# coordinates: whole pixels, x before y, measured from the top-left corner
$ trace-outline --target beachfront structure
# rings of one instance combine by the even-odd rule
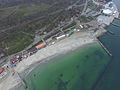
[[[18,61],[17,57],[13,56],[15,57],[13,57],[9,60],[13,63],[17,62]]]
[[[62,35],[55,38],[58,40],[63,38],[67,35]]]
[[[73,34],[74,32],[74,30],[69,30],[71,31],[67,32],[66,36],[69,36]]]
[[[4,70],[4,68],[0,68],[0,75]]]
[[[40,49],[46,46],[47,45],[46,42],[42,42],[44,43],[39,44],[36,46],[35,47],[36,49]]]
[[[80,26],[83,30],[84,27],[81,25]]]
[[[3,80],[3,76],[4,78],[7,74],[7,70],[6,72],[5,68],[0,67],[0,81]],[[4,90],[2,89],[0,89],[0,90]]]

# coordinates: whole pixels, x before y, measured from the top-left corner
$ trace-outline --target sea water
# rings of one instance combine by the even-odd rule
[[[90,90],[98,78],[102,71],[103,71],[110,60],[110,58],[106,52],[102,48],[98,43],[94,43],[94,44],[87,45],[79,48],[78,49],[68,53],[64,55],[60,55],[54,58],[53,59],[43,63],[36,67],[28,76],[24,78],[28,87],[27,89],[21,88],[17,89],[20,90]]]

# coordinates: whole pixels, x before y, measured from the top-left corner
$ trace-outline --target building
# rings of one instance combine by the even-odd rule
[[[47,45],[46,42],[42,42],[44,43],[39,44],[36,46],[35,47],[36,49],[40,49],[46,46]]]
[[[114,18],[118,18],[119,14],[118,10],[115,4],[113,3],[115,2],[108,2],[107,4],[103,5],[103,9],[101,11],[101,16],[100,14],[97,18],[98,23],[101,25],[101,24],[110,25],[110,23],[112,23],[114,19]]]
[[[71,30],[67,32],[66,35],[67,36],[69,36],[73,34],[74,32],[74,30]]]
[[[0,68],[0,75],[4,70],[4,68]]]
[[[114,7],[113,2],[107,2],[109,3],[105,4],[103,10],[102,8],[102,13],[107,16],[114,16],[112,15],[116,12],[115,11]]]
[[[109,16],[113,15],[113,11],[111,9],[107,8],[105,9],[103,9],[102,12],[103,14]]]
[[[66,36],[65,35],[66,34],[61,35],[55,38],[58,40],[62,39]]]

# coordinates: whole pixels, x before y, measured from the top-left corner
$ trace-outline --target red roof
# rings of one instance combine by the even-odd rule
[[[4,68],[0,68],[0,72],[1,74],[4,70]]]
[[[40,44],[34,47],[37,48],[37,49],[42,47],[46,45],[46,43],[44,42]]]

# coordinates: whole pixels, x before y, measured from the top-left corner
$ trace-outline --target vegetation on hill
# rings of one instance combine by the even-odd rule
[[[36,34],[36,32],[38,32],[37,34],[45,35],[43,33],[43,32],[47,32],[47,36],[45,36],[45,39],[49,37],[53,34],[58,32],[57,30],[53,31],[53,33],[49,33],[55,28],[62,22],[69,20],[76,14],[75,10],[69,9],[71,10],[66,10],[67,6],[68,7],[77,1],[78,0],[0,0],[0,39],[0,49],[4,49],[2,50],[8,53],[6,54],[12,54],[22,50],[32,43]],[[83,0],[81,0],[81,5],[83,2]],[[43,27],[44,29],[44,30],[42,29]]]

